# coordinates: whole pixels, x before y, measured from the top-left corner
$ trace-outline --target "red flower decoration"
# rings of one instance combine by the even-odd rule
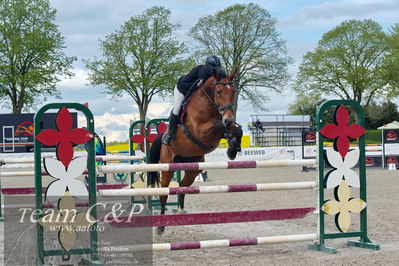
[[[145,124],[142,124],[141,129],[141,134],[137,134],[132,136],[131,139],[133,143],[136,143],[140,145],[141,149],[141,150],[143,153],[145,149],[144,144],[144,136]]]
[[[143,127],[141,129],[141,134],[137,134],[131,137],[132,142],[136,143],[141,144],[141,149],[144,153],[144,139],[151,143],[154,142],[157,137],[168,129],[165,123],[163,122],[161,122],[157,124],[157,134],[151,133],[151,128],[148,128],[147,130],[147,134],[148,136],[144,138],[144,124]]]
[[[157,134],[152,134],[151,135],[150,130],[149,128],[148,132],[149,130],[148,135],[146,138],[150,143],[154,142],[157,137],[161,134],[167,130],[167,127],[165,123],[163,122],[161,122],[157,124]]]
[[[334,139],[334,146],[338,151],[343,158],[344,158],[349,150],[349,138],[358,138],[364,134],[365,130],[361,125],[355,124],[348,125],[349,121],[349,117],[347,109],[341,104],[335,114],[335,120],[336,124],[328,124],[323,127],[320,131],[321,134],[327,138]]]
[[[68,167],[73,157],[74,152],[72,144],[84,144],[90,141],[94,136],[91,132],[83,128],[77,128],[72,130],[72,117],[70,113],[66,107],[61,108],[56,117],[56,126],[57,130],[53,129],[48,129],[44,130],[37,135],[36,138],[39,142],[47,146],[52,146],[57,145],[56,155],[58,160],[60,160],[65,167]]]

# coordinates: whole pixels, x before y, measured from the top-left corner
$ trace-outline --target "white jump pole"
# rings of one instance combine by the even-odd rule
[[[304,166],[316,166],[316,159],[308,159],[306,160],[278,160],[256,161],[249,161],[221,162],[214,162],[192,163],[173,163],[147,164],[125,165],[111,165],[99,166],[99,171],[103,173],[119,173],[142,172],[165,171],[190,170],[197,170],[220,169],[232,169],[255,168],[285,167]]]
[[[144,160],[146,156],[138,156],[118,155],[104,155],[102,156],[96,156],[96,161],[120,161],[127,160],[125,161],[134,160]],[[17,164],[30,163],[34,163],[34,161],[33,157],[20,157],[18,158],[6,158],[0,159],[0,164]]]
[[[236,246],[257,245],[285,243],[295,242],[314,241],[318,240],[317,234],[299,234],[295,235],[288,235],[272,236],[251,238],[233,239],[211,240],[188,242],[165,243],[137,245],[117,246],[101,247],[98,249],[102,252],[124,253],[137,252],[164,251],[194,249],[215,248]]]
[[[144,188],[130,189],[108,190],[102,190],[98,192],[98,196],[111,197],[140,196],[157,196],[183,194],[199,194],[222,193],[234,192],[257,191],[269,191],[284,190],[307,189],[312,189],[316,188],[317,184],[313,180],[308,182],[298,182],[276,183],[271,183],[251,185],[231,185],[209,186],[187,187],[165,188]]]
[[[7,177],[24,176],[34,176],[34,171],[17,171],[15,172],[0,172],[0,177]]]

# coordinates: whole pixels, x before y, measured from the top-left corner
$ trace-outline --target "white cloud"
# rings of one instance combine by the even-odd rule
[[[138,119],[139,115],[140,114],[136,113],[130,114],[131,113],[123,114],[113,114],[106,112],[102,115],[98,115],[94,116],[95,119],[95,123],[96,127],[102,128],[106,128],[109,124],[115,124],[119,126],[126,127],[130,126],[129,125],[129,121],[132,119]]]
[[[397,9],[399,6],[399,2],[395,1],[381,1],[348,0],[350,1],[330,2],[326,2],[322,4],[315,6],[310,7],[303,9],[302,13],[305,18],[313,20],[324,20],[338,18],[351,18],[374,17],[379,15],[383,12],[385,16],[388,10],[389,14],[395,12],[397,16]]]
[[[334,2],[328,1],[318,5],[308,6],[303,8],[295,14],[289,14],[291,15],[281,19],[278,24],[281,28],[287,29],[308,30],[317,28],[330,27],[334,26],[343,20],[354,19],[367,19],[369,18],[379,20],[385,20],[389,19],[393,20],[398,19],[399,0],[383,0],[379,1],[373,0],[341,0],[343,1]]]
[[[85,87],[88,82],[88,71],[84,69],[79,68],[75,68],[71,70],[74,74],[75,75],[71,78],[62,78],[60,82],[56,86],[62,90],[65,89],[79,89],[79,90],[84,87]]]
[[[112,107],[102,115],[94,115],[96,133],[101,137],[106,135],[107,141],[123,141],[128,139],[128,130],[131,122],[134,121],[139,120],[139,112],[131,113],[115,114],[111,113],[116,109]],[[171,108],[171,104],[167,102],[162,102],[160,103],[151,103],[148,110],[148,116],[150,119],[155,118],[164,118],[168,117]],[[79,126],[86,126],[86,121],[83,116],[79,116]]]
[[[286,43],[286,46],[289,54],[294,60],[294,64],[291,66],[292,70],[296,70],[297,66],[301,63],[302,59],[302,58],[306,53],[315,49],[316,48],[316,44],[315,43],[307,42],[300,41],[292,39],[288,39]]]
[[[171,102],[162,102],[160,103],[150,103],[148,110],[148,117],[151,118],[168,117],[169,115],[170,109],[171,111],[172,106]]]
[[[93,43],[97,42],[99,38],[97,35],[98,34],[88,33],[78,33],[76,34],[72,34],[68,36],[68,41],[73,43],[77,43],[88,42]]]
[[[122,141],[128,139],[128,131],[131,119],[133,120],[138,119],[139,115],[138,114],[117,114],[117,115],[106,112],[105,114],[101,115],[94,115],[95,126],[95,130],[98,135],[102,138],[104,135],[107,139],[107,141]],[[79,126],[85,126],[86,122],[85,117],[79,115]]]

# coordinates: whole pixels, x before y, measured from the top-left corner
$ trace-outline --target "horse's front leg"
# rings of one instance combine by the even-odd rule
[[[230,129],[226,134],[226,138],[228,143],[229,148],[228,146],[227,154],[229,159],[233,160],[235,159],[238,152],[241,151],[241,142],[243,134],[243,133],[242,129],[240,125],[233,125]]]
[[[182,187],[188,187],[192,185],[194,183],[196,176],[202,172],[202,170],[198,171],[185,171],[185,173],[184,177],[180,183],[179,186]],[[184,213],[184,204],[185,194],[181,194],[183,195],[178,195],[178,213]]]

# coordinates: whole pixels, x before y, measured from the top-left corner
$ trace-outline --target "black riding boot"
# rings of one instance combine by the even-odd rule
[[[164,135],[162,139],[162,143],[165,145],[166,145],[170,146],[179,121],[179,116],[172,113],[171,112],[169,119],[169,123],[168,130]]]

